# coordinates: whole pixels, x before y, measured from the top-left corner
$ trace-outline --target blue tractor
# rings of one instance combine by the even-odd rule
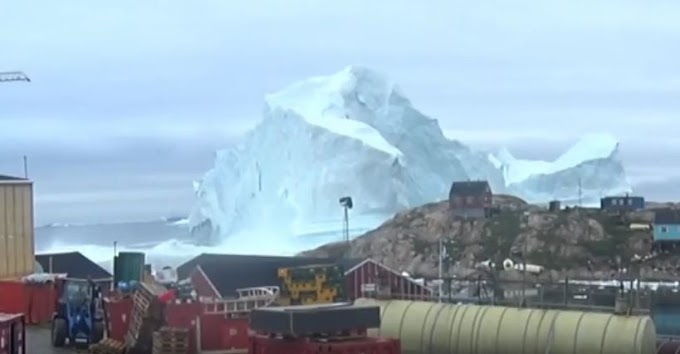
[[[100,292],[95,283],[87,280],[78,280],[66,279],[62,285],[57,310],[52,317],[52,328],[51,339],[53,347],[63,347],[68,339],[68,344],[73,346],[80,345],[87,345],[99,342],[104,337],[104,323],[101,315],[99,309]]]

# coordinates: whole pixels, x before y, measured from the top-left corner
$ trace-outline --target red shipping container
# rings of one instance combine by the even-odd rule
[[[26,353],[25,332],[25,318],[23,314],[12,314],[0,313],[0,354],[22,354]]]
[[[206,314],[204,313],[198,317],[198,327],[200,330],[200,342],[201,350],[208,351],[216,351],[225,349],[225,342],[226,338],[223,338],[225,324],[227,320],[223,314]],[[243,348],[247,348],[247,346]]]
[[[249,318],[224,318],[222,315],[222,333],[218,334],[222,341],[220,350],[247,350],[249,341]],[[209,348],[203,347],[205,351]],[[202,333],[202,335],[206,335],[206,333]]]
[[[261,336],[251,336],[249,346],[248,354],[351,354],[357,353],[368,354],[401,354],[401,348],[399,340],[383,338],[365,338],[349,341],[330,342],[324,343],[314,342],[310,342],[304,339],[296,340],[285,340]]]
[[[122,342],[124,341],[124,337],[128,330],[131,313],[133,305],[133,300],[130,298],[122,298],[118,299],[104,298],[104,309],[106,313],[108,337]]]
[[[26,297],[24,283],[15,281],[0,281],[0,298],[0,312],[11,313],[24,313],[25,311]]]
[[[0,312],[13,313],[22,313],[26,315],[25,322],[29,324],[44,324],[50,322],[56,308],[57,298],[57,293],[54,283],[26,283],[14,281],[0,281]]]
[[[187,302],[179,300],[167,304],[165,310],[165,319],[168,326],[189,329],[189,350],[188,354],[192,354],[196,353],[197,343],[197,337],[196,332],[198,320],[203,312],[203,304],[196,302]]]
[[[26,305],[25,312],[27,316],[26,322],[29,324],[45,324],[51,322],[58,300],[58,292],[55,287],[55,283],[25,283]]]

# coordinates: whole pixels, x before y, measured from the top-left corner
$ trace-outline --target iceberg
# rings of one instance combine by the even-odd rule
[[[394,83],[381,74],[362,66],[349,66],[337,74],[309,78],[266,96],[262,121],[248,134],[240,145],[217,152],[213,168],[194,184],[196,203],[189,219],[190,226],[203,242],[213,244],[228,235],[246,230],[292,235],[307,225],[336,220],[341,225],[342,212],[337,199],[349,195],[354,199],[353,219],[374,215],[383,217],[365,217],[366,220],[382,220],[403,209],[446,198],[453,180],[487,179],[494,190],[503,191],[505,185],[501,171],[488,160],[486,153],[475,151],[460,143],[445,137],[436,120],[426,116],[417,110]]]
[[[564,153],[552,162],[545,161],[517,159],[504,147],[496,155],[490,154],[489,159],[495,166],[503,171],[503,177],[508,191],[521,197],[531,203],[541,203],[553,200],[559,200],[569,204],[578,204],[589,205],[598,204],[601,197],[631,193],[632,189],[619,156],[619,150],[620,144],[616,138],[608,134],[589,134],[583,137]]]
[[[338,199],[350,195],[354,201],[352,230],[370,230],[397,212],[426,203],[447,199],[452,181],[487,180],[495,193],[512,193],[533,203],[559,199],[567,203],[582,197],[590,200],[603,194],[624,193],[630,190],[618,153],[619,142],[607,135],[588,135],[553,162],[516,159],[506,148],[495,154],[473,150],[456,140],[445,137],[437,121],[418,111],[396,84],[380,73],[361,66],[350,66],[335,74],[308,78],[266,96],[261,120],[239,145],[216,152],[214,165],[194,186],[196,201],[188,221],[190,229],[202,244],[215,245],[231,235],[240,234],[293,236],[303,234],[322,235],[329,225],[338,234],[341,229],[343,213]]]

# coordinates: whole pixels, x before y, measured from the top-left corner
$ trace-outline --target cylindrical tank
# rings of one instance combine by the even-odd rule
[[[121,282],[127,283],[134,282],[141,282],[143,278],[145,262],[145,254],[141,252],[119,252],[117,256],[114,259],[114,283],[116,286]]]
[[[431,302],[394,300],[388,301],[378,301],[370,299],[358,299],[357,304],[378,304],[381,308],[381,327],[370,335],[401,338],[402,354],[493,354],[508,353],[543,354],[547,352],[554,354],[594,353],[607,354],[654,354],[656,350],[656,333],[652,320],[646,316],[620,316],[602,313],[469,305],[456,305]]]

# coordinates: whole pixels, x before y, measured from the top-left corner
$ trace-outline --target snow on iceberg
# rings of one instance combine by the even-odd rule
[[[489,159],[494,165],[502,170],[504,180],[509,191],[522,197],[527,201],[537,203],[552,200],[560,200],[566,203],[575,203],[580,200],[585,204],[597,204],[602,196],[623,194],[632,192],[619,156],[619,141],[609,134],[589,134],[583,137],[553,162],[517,159],[505,148],[501,149],[496,155],[489,155]]]
[[[197,201],[190,218],[190,226],[205,242],[213,244],[228,235],[244,231],[290,235],[306,225],[335,220],[341,225],[341,210],[338,204],[338,198],[348,195],[354,198],[353,218],[363,215],[390,215],[402,209],[445,198],[453,180],[486,179],[497,192],[505,190],[501,172],[482,154],[444,136],[436,120],[428,117],[416,110],[396,86],[382,75],[364,67],[350,66],[336,74],[303,80],[266,97],[262,121],[249,133],[242,144],[234,148],[218,151],[213,168],[194,184]]]

